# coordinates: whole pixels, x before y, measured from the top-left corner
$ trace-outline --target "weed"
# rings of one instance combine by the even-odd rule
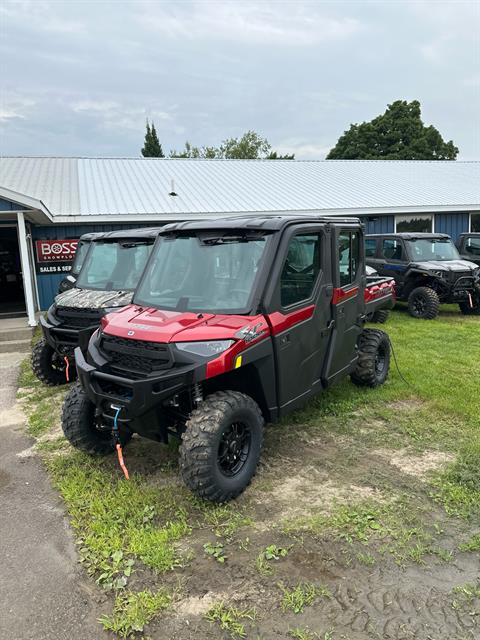
[[[221,629],[227,631],[232,638],[242,638],[246,637],[246,632],[243,620],[255,620],[256,614],[255,609],[247,609],[241,610],[232,606],[228,606],[223,603],[217,603],[204,615],[205,619],[213,623],[218,623]]]
[[[319,597],[331,597],[331,593],[326,587],[313,585],[308,583],[301,583],[292,589],[281,587],[283,591],[282,608],[283,612],[292,611],[297,614],[303,612],[306,607],[311,605]]]
[[[112,616],[104,615],[99,619],[105,630],[111,631],[123,638],[127,638],[132,636],[138,632],[142,632],[147,624],[162,611],[166,610],[171,606],[172,600],[172,596],[164,589],[154,592],[148,590],[137,592],[129,592],[121,594],[116,597]]]
[[[366,566],[371,566],[375,565],[376,561],[374,556],[369,553],[361,553],[361,552],[356,555],[357,560],[362,564]]]
[[[257,557],[255,563],[256,568],[259,573],[266,575],[270,574],[274,571],[271,566],[271,561],[276,561],[288,555],[289,549],[280,547],[273,544],[268,546],[263,550],[260,553]]]
[[[476,585],[467,583],[468,584],[459,585],[453,588],[452,593],[456,595],[456,597],[452,602],[452,607],[457,610],[463,610],[471,607],[475,600],[480,600],[480,580]],[[475,611],[475,614],[479,614],[480,611]]]
[[[316,640],[320,638],[316,633],[312,632],[307,628],[296,627],[296,628],[288,630],[288,634],[295,640]]]
[[[214,532],[217,537],[222,537],[230,541],[240,528],[247,526],[252,524],[252,519],[248,516],[239,508],[230,504],[217,505],[200,500],[192,495],[191,500],[194,506],[200,509],[207,524],[213,527]]]
[[[460,545],[459,548],[462,551],[480,551],[480,532],[471,537],[469,541]]]
[[[209,555],[216,559],[218,563],[224,564],[228,557],[224,554],[224,548],[223,544],[219,543],[214,544],[209,542],[203,545],[204,551],[206,555]]]

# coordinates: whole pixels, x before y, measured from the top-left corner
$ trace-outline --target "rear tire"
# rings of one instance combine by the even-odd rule
[[[58,386],[68,384],[65,373],[66,366],[63,359],[44,339],[40,339],[35,345],[32,352],[31,363],[33,372],[39,380],[48,386]],[[74,363],[70,362],[69,371],[70,382],[76,377],[76,371]]]
[[[372,315],[371,319],[369,320],[371,323],[375,323],[384,324],[387,320],[389,316],[389,310],[376,310]]]
[[[439,312],[440,302],[438,295],[434,290],[428,287],[423,286],[413,289],[408,298],[408,309],[411,316],[420,319],[432,319],[436,318]]]
[[[66,395],[62,413],[62,427],[65,437],[75,448],[92,455],[105,455],[115,451],[115,444],[111,433],[107,431],[101,431],[96,428],[95,419],[95,406],[88,398],[79,382],[76,382]],[[120,439],[123,446],[130,441],[133,434],[120,431]]]
[[[249,484],[255,473],[260,456],[263,440],[263,427],[264,421],[259,407],[251,397],[237,391],[221,391],[208,396],[191,414],[187,423],[180,448],[180,471],[186,485],[199,497],[217,503],[227,502],[242,493]]]
[[[474,306],[471,308],[469,302],[460,302],[459,305],[460,310],[463,315],[472,315],[476,316],[480,315],[480,299],[473,299]]]
[[[365,386],[373,388],[382,385],[385,381],[388,375],[390,360],[390,343],[388,335],[383,331],[372,329],[364,329],[359,338],[358,343],[358,359],[355,370],[350,375],[351,379],[354,384],[358,386]]]

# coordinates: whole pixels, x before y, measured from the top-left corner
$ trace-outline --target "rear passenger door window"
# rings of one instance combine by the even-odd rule
[[[401,240],[391,238],[383,239],[382,248],[382,255],[386,260],[390,261],[394,260],[399,261],[404,261],[404,255],[403,245]]]
[[[280,280],[280,299],[282,308],[298,304],[311,298],[320,270],[320,235],[313,233],[292,236],[290,241],[286,258],[282,268]]]
[[[360,239],[358,231],[350,232],[342,231],[338,237],[339,278],[341,287],[347,286],[356,281],[360,262]]]
[[[365,254],[366,258],[375,258],[376,254],[376,252],[377,240],[373,238],[369,238],[365,240]]]

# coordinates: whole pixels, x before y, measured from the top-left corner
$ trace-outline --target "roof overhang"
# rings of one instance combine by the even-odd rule
[[[132,213],[118,214],[88,215],[56,215],[53,219],[54,223],[67,224],[73,224],[103,222],[137,222],[141,223],[146,222],[153,223],[183,220],[210,219],[234,216],[283,215],[287,213],[310,214],[318,214],[324,216],[366,216],[443,213],[454,212],[461,212],[468,213],[474,211],[480,211],[480,204],[457,205],[394,207],[365,207],[361,208],[290,210],[269,210],[216,212],[197,212],[179,211],[175,213],[166,213],[136,214]]]
[[[43,202],[26,195],[0,186],[0,198],[12,202],[20,207],[18,209],[10,211],[0,211],[0,218],[16,219],[16,215],[19,211],[23,212],[27,221],[38,223],[50,223],[54,222],[54,217]]]

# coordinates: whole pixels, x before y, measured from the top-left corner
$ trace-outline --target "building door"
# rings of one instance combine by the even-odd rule
[[[7,314],[25,313],[25,300],[22,275],[20,253],[16,226],[0,225],[0,315]]]

